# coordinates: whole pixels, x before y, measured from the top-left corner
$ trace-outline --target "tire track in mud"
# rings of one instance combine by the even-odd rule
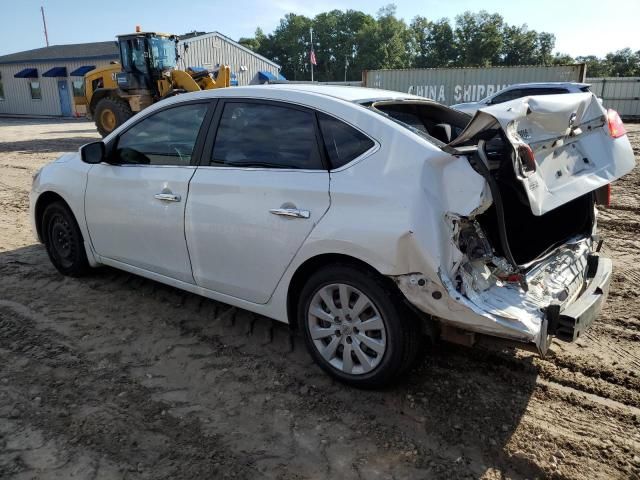
[[[1,373],[5,384],[10,382],[15,402],[9,417],[27,419],[27,426],[37,429],[72,450],[78,445],[92,452],[95,459],[107,455],[109,462],[137,473],[153,468],[154,478],[193,478],[219,474],[223,469],[236,472],[239,477],[247,478],[252,471],[245,460],[232,455],[221,446],[219,439],[211,435],[204,434],[196,423],[164,415],[167,404],[151,400],[152,393],[138,384],[131,382],[116,365],[103,362],[96,364],[74,346],[67,337],[62,337],[56,332],[35,325],[43,319],[25,307],[4,301],[0,305],[0,354],[3,358]],[[0,472],[19,474],[14,460],[12,465],[0,465]],[[32,340],[43,336],[47,339],[41,344]]]

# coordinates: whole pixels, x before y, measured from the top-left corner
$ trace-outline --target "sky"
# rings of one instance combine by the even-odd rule
[[[611,3],[604,0],[512,0],[508,1],[488,0],[479,1],[463,0],[397,0],[393,2],[385,0],[326,0],[319,2],[296,0],[127,0],[109,0],[94,2],[71,0],[0,0],[0,5],[5,4],[0,17],[0,55],[41,47],[45,45],[40,8],[41,4],[45,9],[50,44],[80,43],[112,40],[118,34],[133,32],[138,23],[145,30],[180,34],[195,30],[202,31],[218,31],[234,39],[253,35],[257,26],[270,33],[285,14],[290,12],[310,16],[333,9],[355,9],[374,15],[379,8],[389,3],[396,3],[398,16],[409,22],[417,14],[433,20],[445,17],[452,18],[466,10],[477,11],[483,9],[501,14],[509,24],[526,24],[532,29],[554,33],[556,37],[556,51],[576,56],[592,54],[602,56],[611,51],[627,47],[640,51],[640,35],[637,30],[640,16],[640,0],[618,0]]]

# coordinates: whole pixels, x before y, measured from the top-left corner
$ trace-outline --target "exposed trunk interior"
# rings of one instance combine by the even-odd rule
[[[521,265],[531,262],[554,246],[560,245],[576,235],[589,235],[591,231],[593,222],[593,197],[591,193],[578,198],[541,216],[534,216],[531,212],[529,205],[521,201],[520,197],[511,186],[500,183],[504,205],[505,221],[509,246],[516,262]],[[505,256],[499,240],[496,211],[493,204],[489,209],[477,218],[492,245],[499,256]]]
[[[586,194],[540,216],[533,215],[525,192],[522,185],[516,178],[511,157],[512,150],[500,131],[494,131],[492,139],[488,141],[486,150],[489,161],[489,172],[494,179],[499,191],[503,209],[508,244],[515,262],[520,266],[533,261],[551,249],[564,243],[573,237],[580,236],[587,236],[591,234],[594,220],[594,193]],[[498,255],[506,256],[499,237],[497,208],[495,202],[490,208],[476,218]]]

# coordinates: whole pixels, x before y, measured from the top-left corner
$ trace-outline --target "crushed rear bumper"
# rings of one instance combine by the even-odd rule
[[[573,302],[562,309],[555,305],[550,305],[546,310],[546,315],[548,326],[547,333],[555,336],[560,340],[571,342],[579,338],[589,327],[601,311],[608,294],[612,273],[612,263],[610,259],[591,254],[588,260],[587,280],[588,284],[583,293]]]

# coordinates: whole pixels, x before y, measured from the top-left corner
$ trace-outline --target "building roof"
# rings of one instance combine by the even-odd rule
[[[112,59],[117,59],[119,56],[117,45],[115,41],[109,41],[105,42],[97,42],[76,44],[56,45],[0,56],[0,64],[12,64],[59,61],[69,60]]]
[[[183,43],[189,43],[213,37],[217,37],[221,38],[226,41],[232,43],[236,47],[249,53],[257,57],[279,69],[281,68],[281,66],[269,59],[259,54],[239,43],[224,35],[216,31],[207,33],[193,32],[192,33],[179,36],[180,42]]]

